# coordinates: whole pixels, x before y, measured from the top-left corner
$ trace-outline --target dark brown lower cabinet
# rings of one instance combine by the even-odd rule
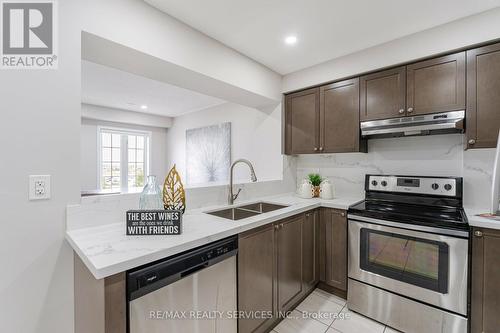
[[[471,333],[491,333],[498,332],[500,328],[500,230],[495,230],[478,228],[474,228],[472,244],[471,301]]]
[[[274,291],[275,269],[275,238],[274,225],[268,225],[261,228],[244,233],[239,236],[238,269],[238,309],[241,311],[268,311],[273,314],[276,308]],[[266,332],[273,323],[275,318],[267,318],[238,319],[239,332]]]
[[[272,314],[266,318],[239,319],[238,323],[239,333],[255,333],[266,332],[279,321],[278,312],[285,312],[290,310],[312,291],[316,285],[318,277],[317,250],[317,239],[319,222],[317,210],[298,215],[240,234],[239,239],[238,266],[238,311],[253,312]]]
[[[345,297],[347,289],[347,219],[345,210],[322,208],[321,212],[320,227],[320,241],[319,245],[320,253],[320,280],[329,287],[333,287],[340,295]]]
[[[306,294],[315,288],[319,280],[319,248],[318,244],[319,238],[319,210],[314,210],[314,211],[306,213],[303,225],[302,236],[302,268],[303,292]]]
[[[74,253],[74,328],[75,333],[127,333],[127,314],[126,273],[123,272],[98,280],[94,276],[76,253]]]
[[[278,311],[283,312],[289,310],[303,296],[302,281],[302,230],[304,219],[303,214],[287,220],[276,225],[277,265],[277,281],[278,303]]]

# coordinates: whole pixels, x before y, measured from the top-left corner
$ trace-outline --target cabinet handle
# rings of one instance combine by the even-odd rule
[[[340,211],[332,210],[332,213],[335,214],[340,215],[344,217],[346,215],[345,211]]]
[[[468,142],[469,145],[474,145],[476,142],[476,140],[474,139],[470,139]]]
[[[280,228],[283,228],[283,223],[281,223],[280,226]]]
[[[276,225],[273,227],[277,230],[279,227],[278,223],[277,225]]]
[[[318,148],[316,147],[314,147],[314,151],[318,151]]]
[[[411,107],[410,106],[407,110],[408,113],[412,113],[413,112],[413,108]]]
[[[400,113],[398,114],[403,114],[404,113],[404,109],[400,109],[398,112]]]
[[[319,150],[322,151],[323,151],[323,147],[320,147]]]
[[[483,232],[478,230],[474,232],[474,235],[477,237],[482,237],[483,236]]]

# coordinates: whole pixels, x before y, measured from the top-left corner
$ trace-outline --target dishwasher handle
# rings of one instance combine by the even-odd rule
[[[208,267],[209,267],[209,262],[206,262],[191,268],[181,273],[180,276],[182,278],[189,275],[196,273],[196,272]]]
[[[206,245],[159,261],[127,272],[127,299],[130,301],[145,295],[177,281],[187,276],[218,263],[228,258],[237,254],[238,248],[238,238],[235,236]]]

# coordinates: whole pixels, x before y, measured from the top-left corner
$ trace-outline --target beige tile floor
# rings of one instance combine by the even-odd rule
[[[347,309],[345,300],[330,294],[320,289],[316,289],[301,303],[294,309],[290,316],[289,316],[273,329],[272,333],[396,333],[399,332],[370,319],[350,311]]]

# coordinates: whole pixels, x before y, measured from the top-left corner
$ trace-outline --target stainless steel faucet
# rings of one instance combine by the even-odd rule
[[[228,205],[232,205],[237,198],[240,193],[242,189],[240,188],[236,194],[233,194],[233,170],[235,165],[241,162],[247,164],[250,169],[250,173],[252,182],[256,182],[258,180],[257,179],[253,166],[249,160],[245,159],[238,159],[232,163],[230,170],[230,181],[229,186]]]

